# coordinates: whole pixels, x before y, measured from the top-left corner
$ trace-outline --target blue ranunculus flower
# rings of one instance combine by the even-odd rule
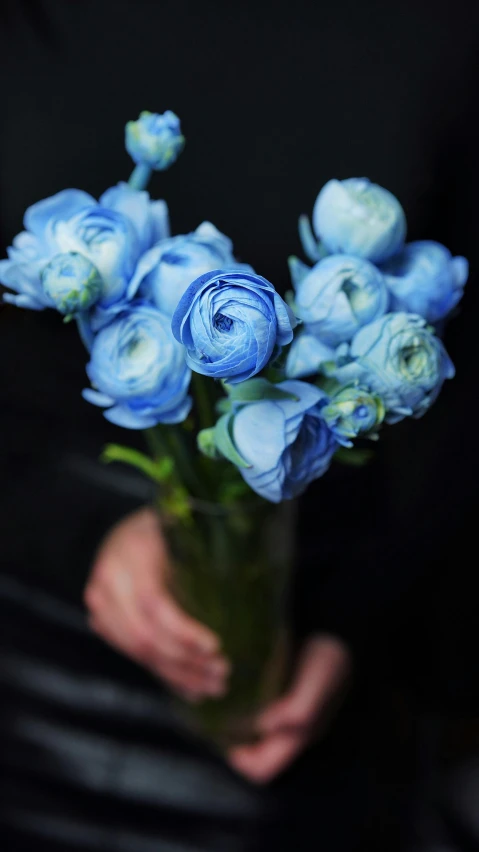
[[[175,341],[171,333],[170,319],[151,305],[140,303],[133,303],[95,336],[91,352],[91,359],[87,367],[87,373],[95,390],[88,389],[83,392],[84,398],[96,405],[107,408],[104,415],[109,421],[125,428],[138,429],[148,428],[160,423],[178,423],[185,419],[191,407],[191,399],[187,394],[191,373],[186,364],[184,348]]]
[[[287,380],[276,386],[287,392],[295,395],[297,399],[265,400],[244,405],[233,418],[232,437],[237,450],[249,466],[240,468],[240,472],[247,483],[256,493],[273,502],[294,498],[303,492],[311,481],[323,475],[328,468],[338,444],[321,415],[321,407],[327,398],[324,392],[313,386],[299,381]]]
[[[167,207],[163,201],[150,202],[148,193],[134,190],[124,183],[105,191],[98,203],[91,195],[79,190],[64,190],[27,208],[24,219],[25,231],[16,236],[8,252],[9,259],[0,261],[0,282],[18,294],[5,294],[4,299],[19,306],[38,310],[56,306],[50,292],[43,287],[42,272],[56,255],[72,253],[84,256],[97,270],[101,279],[101,289],[98,300],[100,306],[107,307],[122,299],[140,256],[158,240],[169,236]],[[74,286],[81,292],[82,282],[80,277]]]
[[[339,443],[347,447],[353,446],[352,439],[359,437],[377,437],[376,431],[384,419],[385,415],[385,407],[380,397],[372,394],[368,389],[359,385],[350,385],[342,388],[335,393],[321,410],[321,414]]]
[[[128,122],[125,128],[125,145],[128,152],[135,163],[139,165],[144,164],[155,170],[164,170],[174,163],[184,146],[185,140],[181,132],[180,119],[171,111],[160,114],[143,111],[138,120]]]
[[[377,262],[386,260],[402,248],[406,233],[406,221],[404,212],[398,200],[387,190],[363,178],[353,178],[342,181],[330,180],[321,190],[316,200],[313,212],[313,227],[317,237],[329,252],[350,254]]]
[[[251,267],[235,262],[231,240],[216,229],[214,225],[205,221],[193,233],[172,237],[151,248],[141,259],[128,289],[128,295],[131,299],[140,288],[141,294],[153,301],[163,313],[173,314],[181,298],[191,283],[205,273],[213,270],[233,268],[253,271]]]
[[[308,331],[318,337],[328,346],[336,346],[351,339],[361,326],[373,321],[384,314],[388,307],[389,295],[383,276],[376,267],[367,260],[340,254],[327,257],[319,261],[296,285],[295,308],[297,315],[306,325]]]
[[[218,269],[201,276],[189,286],[176,308],[172,321],[173,335],[187,348],[187,362],[194,371],[215,378],[225,378],[232,384],[248,379],[258,373],[267,365],[275,348],[287,344],[292,340],[295,321],[291,311],[270,282],[253,272],[245,271],[231,271]]]
[[[446,317],[462,297],[464,288],[468,275],[468,261],[462,256],[453,257],[446,247],[436,241],[419,241],[406,244],[402,252],[389,260],[382,267],[386,282],[392,296],[392,308],[397,311],[405,311],[419,314],[433,324]]]
[[[335,361],[335,350],[325,344],[314,335],[304,331],[298,334],[294,339],[288,352],[285,369],[288,378],[300,378],[313,375],[321,371],[322,364]]]
[[[96,267],[83,255],[76,252],[70,252],[62,254],[55,255],[42,271],[41,276],[44,292],[51,300],[55,308],[63,314],[72,315],[88,309],[96,303],[102,292],[102,280]]]
[[[426,321],[418,315],[399,312],[388,314],[360,330],[353,340],[346,354],[338,361],[340,365],[334,374],[336,379],[342,383],[357,381],[365,385],[374,393],[381,397],[386,409],[386,422],[395,423],[407,416],[420,417],[425,413],[436,399],[445,380],[453,377],[455,373],[454,366],[441,342],[426,325]]]

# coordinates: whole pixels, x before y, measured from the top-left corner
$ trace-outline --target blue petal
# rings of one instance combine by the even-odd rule
[[[443,374],[445,379],[451,379],[455,377],[456,372],[454,364],[445,349],[443,349]]]
[[[163,250],[161,245],[157,245],[145,252],[140,259],[137,265],[128,287],[126,296],[129,301],[134,298],[144,278],[154,269],[162,255]]]
[[[457,256],[452,259],[451,264],[455,281],[457,287],[463,288],[467,281],[469,273],[469,264],[466,258],[461,256]]]
[[[277,342],[281,347],[291,342],[293,338],[293,330],[298,324],[293,312],[279,294],[274,293],[274,305],[277,321]]]
[[[301,260],[294,256],[290,256],[288,259],[288,264],[291,278],[294,290],[296,290],[301,282],[310,271],[311,268],[302,262]]]
[[[164,200],[158,200],[150,202],[150,214],[152,219],[153,231],[153,244],[170,237],[170,227],[168,206]]]
[[[294,417],[301,413],[303,413],[314,406],[321,400],[326,398],[325,392],[311,384],[292,379],[288,379],[278,384],[277,387],[298,397],[298,400],[285,399],[277,402],[282,408],[287,418]]]
[[[37,261],[29,263],[18,263],[8,260],[2,260],[0,263],[0,281],[7,287],[27,297],[35,304],[37,309],[48,307],[54,307],[52,300],[46,295],[43,289],[40,278],[40,274],[43,264]]]
[[[90,388],[87,388],[82,391],[82,397],[87,401],[97,406],[102,407],[107,407],[113,405],[115,401],[114,399],[107,395],[99,392]]]
[[[66,189],[29,207],[26,212],[24,218],[24,222],[25,228],[40,237],[42,237],[48,223],[51,219],[62,220],[67,220],[77,213],[81,210],[93,205],[96,206],[97,202],[92,196],[80,190],[72,189]]]
[[[324,362],[330,361],[334,361],[336,352],[313,335],[304,333],[295,338],[288,353],[286,364],[286,373],[289,378],[299,378],[317,373]]]
[[[284,492],[285,472],[283,463],[280,459],[278,464],[269,471],[262,473],[257,473],[254,468],[242,468],[240,471],[246,483],[258,494],[271,502],[277,503],[284,499]]]
[[[132,189],[127,183],[121,182],[116,186],[109,189],[101,196],[100,201],[101,205],[120,213],[129,219],[135,229],[143,251],[145,251],[168,234],[169,229],[168,214],[168,209],[164,201],[151,202],[148,192]]]
[[[7,248],[7,253],[10,260],[20,263],[35,261],[39,260],[48,250],[45,246],[42,239],[27,231],[23,231],[14,237],[12,246]]]
[[[93,344],[94,336],[89,313],[85,312],[80,312],[76,317],[77,326],[80,337],[86,349],[90,351]]]
[[[186,396],[181,403],[167,412],[158,415],[155,422],[159,422],[167,424],[176,424],[184,421],[188,415],[192,407],[192,397]]]
[[[404,418],[413,414],[412,408],[401,407],[397,407],[392,411],[388,412],[385,417],[385,424],[393,425],[403,420]]]
[[[126,406],[117,405],[104,412],[104,416],[109,422],[127,429],[144,429],[153,427],[158,421],[152,416],[145,416],[138,413],[134,413],[131,409]]]
[[[24,294],[18,295],[14,295],[6,292],[3,296],[4,302],[16,305],[17,307],[35,310],[45,310],[45,305],[31,297]]]
[[[259,473],[270,471],[275,468],[285,448],[285,417],[283,411],[274,401],[263,401],[243,407],[235,417],[233,423],[233,438],[239,453],[252,467],[250,476],[255,476]]]
[[[145,191],[134,190],[125,183],[121,182],[116,186],[109,189],[101,196],[99,204],[105,207],[114,210],[129,219],[135,230],[143,250],[149,248],[152,243],[152,228],[150,219],[149,200],[149,194]]]

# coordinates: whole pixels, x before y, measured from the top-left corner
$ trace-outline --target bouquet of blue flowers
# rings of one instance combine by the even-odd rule
[[[292,256],[289,260],[293,289],[284,300],[266,278],[235,258],[231,240],[206,221],[190,234],[171,236],[166,202],[152,199],[145,188],[153,171],[167,169],[185,146],[178,117],[170,111],[160,115],[145,112],[126,126],[126,148],[136,165],[128,182],[110,188],[97,200],[81,190],[67,189],[28,208],[22,230],[0,264],[0,281],[11,291],[3,299],[25,309],[56,309],[66,321],[75,320],[88,353],[86,401],[100,407],[108,420],[127,429],[145,430],[148,451],[113,444],[105,447],[104,460],[133,464],[158,485],[158,508],[172,554],[172,584],[180,603],[218,633],[234,668],[228,696],[207,700],[195,711],[204,729],[225,744],[248,736],[248,717],[281,688],[284,659],[282,603],[291,555],[284,507],[327,471],[334,458],[354,457],[356,441],[376,440],[382,427],[409,417],[423,416],[455,369],[436,330],[460,301],[468,273],[468,262],[435,241],[406,242],[406,217],[398,200],[385,189],[365,179],[330,180],[318,194],[311,219],[300,217],[300,236],[309,265]]]

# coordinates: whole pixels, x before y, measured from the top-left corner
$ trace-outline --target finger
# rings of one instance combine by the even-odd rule
[[[155,651],[155,636],[151,626],[139,610],[134,583],[139,581],[133,580],[131,571],[127,570],[121,562],[117,561],[109,573],[105,572],[103,582],[94,584],[91,592],[87,597],[97,630],[107,633],[110,642],[114,636],[114,643],[121,649],[127,651],[130,655],[144,663],[149,662]]]
[[[159,660],[175,665],[191,667],[197,674],[205,678],[217,678],[225,681],[229,675],[231,667],[227,659],[219,654],[206,656],[201,654],[195,653],[180,643],[161,627],[151,636]]]
[[[195,670],[187,666],[180,666],[163,663],[155,669],[155,673],[168,682],[168,683],[175,691],[192,693],[201,698],[211,697],[212,698],[218,698],[222,696],[226,693],[227,687],[225,682],[216,678],[209,679],[199,675]]]
[[[170,637],[189,651],[204,657],[217,654],[220,649],[220,641],[218,636],[211,630],[197,621],[182,610],[169,594],[163,592],[161,598],[142,597],[142,606],[144,610],[158,627],[169,633]]]
[[[219,647],[219,643],[213,633],[208,630],[183,613],[164,591],[159,592],[155,589],[147,598],[149,606],[145,610],[143,589],[138,594],[138,600],[126,583],[116,582],[112,603],[116,608],[120,617],[132,617],[135,608],[139,611],[135,614],[143,620],[145,629],[150,631],[152,643],[156,649],[159,661],[165,661],[179,665],[190,666],[197,669],[199,674],[225,679],[229,675],[230,666],[226,658],[217,652],[204,653],[205,636],[209,643],[208,647],[212,648]],[[203,644],[200,650],[191,644],[191,624],[195,627],[196,635]],[[155,618],[151,618],[151,612],[155,612]]]
[[[348,663],[343,644],[327,637],[312,639],[306,646],[300,660],[295,678],[287,695],[270,705],[260,716],[258,722],[258,729],[265,733],[298,728],[307,731],[311,729],[329,706],[332,700],[338,693],[348,674]]]
[[[304,748],[305,740],[300,733],[279,733],[266,738],[257,745],[239,747],[229,751],[228,758],[234,769],[255,783],[268,783],[291,763]]]
[[[216,677],[225,680],[229,673],[230,666],[226,659],[218,653],[204,654],[193,648],[184,641],[184,635],[172,630],[170,612],[172,607],[178,609],[174,603],[165,606],[165,592],[155,590],[148,598],[151,607],[156,613],[160,612],[163,617],[153,619],[148,615],[143,604],[143,595],[141,590],[137,598],[127,582],[121,582],[120,576],[111,591],[110,604],[117,618],[128,620],[133,618],[142,620],[144,630],[148,632],[153,646],[156,651],[159,663],[164,661],[183,666],[190,666],[197,669],[199,674],[203,675],[207,678]],[[183,622],[189,618],[180,611]]]
[[[162,626],[156,629],[140,610],[127,577],[122,577],[122,572],[117,568],[115,572],[115,580],[107,587],[96,591],[96,603],[94,610],[96,617],[96,629],[108,642],[131,657],[137,662],[149,668],[176,686],[185,686],[204,695],[221,695],[225,690],[229,667],[227,661],[217,655],[213,657],[196,656],[172,637]],[[174,680],[175,666],[178,677]],[[167,666],[168,673],[164,674]]]
[[[114,619],[109,613],[108,616],[102,615],[92,616],[89,621],[90,628],[99,636],[116,650],[130,657],[136,662],[140,663],[145,666],[149,666],[151,659],[151,648],[148,635],[142,632],[141,625],[129,625],[125,630],[125,624]]]
[[[172,688],[178,691],[191,693],[200,697],[219,697],[225,694],[227,687],[226,679],[223,673],[210,673],[198,670],[187,663],[183,665],[171,662],[159,656],[152,642],[149,632],[144,630],[142,623],[131,619],[126,621],[124,616],[115,617],[110,609],[107,614],[91,619],[91,626],[93,630],[117,650],[126,654],[136,662],[150,669],[152,673],[166,681]]]

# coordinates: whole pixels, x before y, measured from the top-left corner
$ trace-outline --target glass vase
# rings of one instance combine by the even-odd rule
[[[220,637],[222,650],[232,666],[227,692],[223,697],[206,699],[197,704],[182,704],[180,713],[198,734],[206,736],[222,748],[253,741],[255,737],[253,719],[264,705],[279,695],[284,686],[288,657],[286,606],[288,582],[293,555],[293,523],[294,507],[290,504],[273,505],[251,501],[229,506],[191,499],[191,510],[186,518],[166,518],[161,515],[163,529],[169,546],[173,569],[171,579],[172,592],[180,605],[195,618],[209,627]]]

